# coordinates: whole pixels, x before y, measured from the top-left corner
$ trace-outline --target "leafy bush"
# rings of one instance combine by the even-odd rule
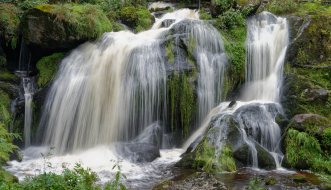
[[[59,65],[59,63],[64,56],[64,54],[62,53],[55,53],[51,55],[44,57],[37,62],[36,66],[39,72],[37,83],[38,83],[39,87],[43,87],[49,83],[54,77],[57,71],[57,69]]]
[[[19,13],[20,15],[20,10],[12,4],[2,3],[0,5],[0,36],[4,37],[7,46],[10,45],[13,49],[16,48],[17,38],[17,32],[20,20]]]
[[[225,11],[229,9],[233,6],[234,0],[212,0],[212,4],[217,6],[220,10],[221,12]]]
[[[219,28],[228,29],[232,29],[237,27],[241,27],[245,26],[245,19],[239,10],[230,9],[223,14],[218,17],[217,23],[219,27]]]
[[[18,147],[12,144],[12,141],[13,139],[18,137],[17,135],[10,133],[6,130],[5,125],[0,122],[0,167],[5,162],[9,160],[10,154],[12,154]]]
[[[99,190],[103,189],[108,190],[115,190],[119,189],[124,190],[126,189],[125,185],[119,181],[124,177],[120,172],[117,172],[114,179],[110,184],[106,184],[104,188],[98,183],[98,178],[95,172],[92,171],[88,168],[83,168],[80,164],[76,164],[76,166],[72,170],[65,168],[61,175],[53,173],[44,173],[40,175],[32,177],[27,177],[23,182],[19,183],[6,183],[0,179],[0,189],[7,190],[13,190],[11,189],[20,190]]]

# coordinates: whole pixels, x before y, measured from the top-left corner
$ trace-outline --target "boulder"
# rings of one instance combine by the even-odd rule
[[[322,116],[317,114],[296,114],[291,120],[289,126],[290,127],[302,132],[307,132],[311,134],[314,134],[318,136],[322,136],[322,132],[323,132],[325,128],[331,127],[331,121],[325,117]]]
[[[116,145],[116,149],[117,151],[123,158],[128,159],[134,162],[150,162],[154,160],[158,157],[160,157],[160,153],[159,148],[160,150],[161,129],[160,125],[157,123],[153,123],[153,124],[147,127],[140,135],[130,142],[124,143],[120,143]]]
[[[275,169],[276,167],[275,161],[272,155],[265,149],[260,145],[256,143],[255,142],[255,147],[257,152],[258,166],[259,168],[271,170],[271,169]],[[248,166],[252,165],[252,161],[250,157],[251,154],[248,145],[245,144],[241,146],[241,147],[234,151],[233,156],[234,154],[234,158],[244,166]]]
[[[65,4],[45,4],[36,7],[26,12],[22,21],[22,30],[25,41],[29,48],[35,48],[35,51],[45,51],[52,52],[55,50],[69,50],[90,39],[94,39],[106,32],[112,31],[112,24],[101,10],[97,6],[91,5]]]

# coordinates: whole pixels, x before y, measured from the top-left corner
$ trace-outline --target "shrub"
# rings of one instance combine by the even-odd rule
[[[49,3],[49,0],[22,0],[17,3],[20,8],[24,10],[30,9],[36,7],[36,6]]]
[[[228,29],[232,29],[237,27],[241,27],[245,26],[245,19],[239,10],[230,9],[223,14],[218,17],[217,24],[220,27],[218,28]]]
[[[19,27],[20,17],[19,19],[20,10],[12,4],[2,3],[0,3],[0,36],[4,38],[7,46],[10,45],[13,49],[16,48],[17,39],[18,25]]]
[[[229,9],[233,6],[234,0],[212,0],[212,4],[217,6],[220,10],[221,12],[225,11]]]
[[[12,141],[13,139],[18,137],[17,135],[10,133],[6,130],[5,125],[0,122],[0,166],[6,162],[7,161],[8,161],[10,156],[18,147],[12,144]]]

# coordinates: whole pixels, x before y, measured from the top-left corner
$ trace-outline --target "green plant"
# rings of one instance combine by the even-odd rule
[[[5,40],[6,45],[9,46],[9,45],[14,49],[16,48],[18,28],[20,20],[19,14],[20,16],[20,9],[18,9],[15,5],[7,3],[0,3],[0,36],[3,36]]]
[[[266,190],[268,189],[264,187],[264,183],[263,182],[260,178],[256,177],[255,177],[253,178],[249,181],[249,182],[248,186],[244,189],[247,190]]]
[[[150,13],[147,9],[142,7],[137,7],[130,6],[126,7],[123,7],[120,11],[120,19],[126,24],[133,28],[137,32],[139,32],[147,29],[151,27],[152,25],[152,17]]]
[[[17,146],[12,144],[12,140],[15,138],[19,138],[19,136],[15,134],[9,133],[6,129],[4,124],[0,122],[0,166],[5,162],[9,160],[10,154],[11,154],[16,150],[19,148]]]
[[[49,3],[49,0],[22,0],[17,3],[19,5],[17,6],[24,10],[30,9],[35,7],[41,5]]]
[[[239,10],[230,9],[218,17],[217,24],[219,25],[218,28],[227,29],[232,29],[237,27],[241,27],[245,26],[245,22],[246,22],[244,17]]]
[[[121,172],[120,166],[117,164],[115,164],[112,169],[115,170],[113,169],[117,168],[117,171],[114,178],[111,182],[107,183],[105,187],[105,190],[115,190],[119,189],[121,190],[125,190],[127,189],[125,185],[121,182],[121,180],[125,180],[126,178],[127,177],[123,174]]]
[[[212,0],[211,2],[219,8],[221,12],[223,12],[229,9],[233,6],[234,0]]]

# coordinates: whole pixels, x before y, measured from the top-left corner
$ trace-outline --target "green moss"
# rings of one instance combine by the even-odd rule
[[[0,72],[0,81],[8,81],[17,82],[19,79],[17,76],[9,72],[5,69],[2,69]]]
[[[8,47],[10,44],[13,49],[16,48],[16,44],[17,40],[19,23],[20,22],[19,13],[20,15],[20,10],[12,4],[6,3],[0,3],[0,36],[3,36]]]
[[[173,46],[172,42],[169,41],[166,45],[166,55],[168,59],[168,61],[170,64],[174,64],[174,57],[175,59],[174,55],[173,50],[174,52],[173,47]]]
[[[190,83],[189,78],[186,73],[175,73],[168,82],[168,91],[170,100],[170,104],[171,108],[170,114],[171,122],[170,120],[171,129],[174,131],[179,130],[175,127],[181,126],[182,134],[185,138],[189,132],[189,128],[192,122],[193,117],[195,113],[195,106],[196,108],[195,101],[194,92],[192,88]]]
[[[0,123],[7,125],[9,125],[10,121],[11,121],[10,104],[10,99],[8,95],[4,91],[0,90]]]
[[[114,23],[111,22],[104,13],[99,6],[87,4],[82,5],[78,4],[72,4],[53,4],[52,5],[48,4],[40,5],[35,8],[41,11],[52,14],[55,18],[55,21],[59,22],[63,22],[68,24],[68,29],[73,35],[84,38],[95,38],[101,35],[106,32],[112,31]]]
[[[208,143],[208,142],[205,138],[198,146],[196,149],[196,153],[195,158],[193,165],[194,168],[198,169],[202,169],[203,171],[210,172],[215,172],[215,166],[219,163],[215,163],[216,158],[215,151],[215,147]]]
[[[59,63],[64,56],[64,54],[62,53],[55,53],[51,55],[44,57],[38,61],[36,65],[39,72],[37,83],[40,86],[38,87],[43,87],[47,85],[49,82],[53,80],[57,71],[57,69],[59,65]]]
[[[131,27],[137,32],[139,32],[147,29],[151,27],[152,25],[152,21],[153,21],[152,17],[150,13],[146,8],[142,7],[137,7],[130,6],[126,7],[123,7],[120,11],[120,18],[123,22]]]
[[[331,127],[327,127],[329,128],[324,129],[322,135],[322,146],[326,148],[323,149],[326,150],[326,154],[327,154],[331,155]]]
[[[299,5],[298,4],[295,0],[280,0],[282,1],[276,0],[272,0],[267,4],[266,9],[266,10],[275,14],[293,13],[294,12],[297,10]]]
[[[203,9],[202,9],[199,11],[200,19],[205,20],[211,20],[212,19],[212,15],[208,12]]]
[[[322,172],[331,173],[331,160],[326,159],[323,155],[321,147],[318,141],[315,137],[311,136],[307,133],[298,131],[293,129],[289,129],[286,136],[285,140],[286,148],[286,152],[285,156],[288,164],[292,167],[300,168],[307,167],[315,171]]]
[[[192,113],[194,109],[194,101],[193,90],[190,85],[188,77],[185,76],[187,75],[183,75],[182,82],[182,94],[180,98],[180,107],[181,119],[182,125],[184,129],[184,136],[186,137],[189,133],[189,127],[191,123],[192,115]]]
[[[236,164],[234,159],[232,153],[233,152],[231,146],[227,145],[225,145],[221,150],[221,155],[220,153],[219,160],[220,170],[223,171],[233,172],[236,171]]]

